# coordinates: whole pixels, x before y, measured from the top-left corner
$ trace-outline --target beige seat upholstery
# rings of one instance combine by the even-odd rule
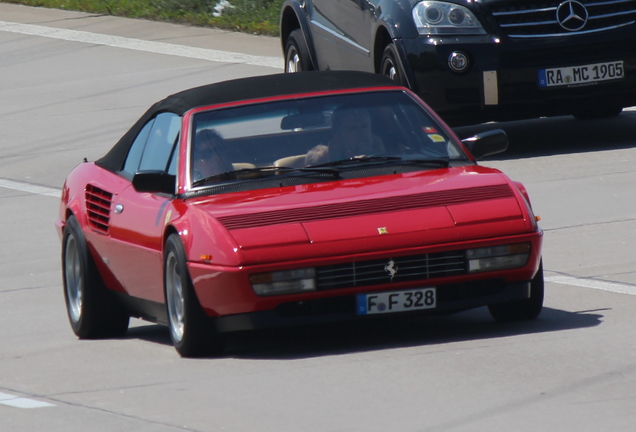
[[[301,168],[307,165],[305,163],[306,154],[290,156],[276,160],[273,164],[274,167],[282,167]]]
[[[255,165],[250,163],[232,163],[233,170],[237,171],[242,169],[246,169],[255,168]]]

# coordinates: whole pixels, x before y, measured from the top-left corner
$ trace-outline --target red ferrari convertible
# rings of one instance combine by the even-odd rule
[[[217,83],[177,93],[153,105],[102,159],[79,164],[64,182],[57,228],[61,239],[64,292],[71,326],[78,338],[114,337],[126,332],[132,316],[168,325],[175,348],[183,356],[218,354],[223,348],[223,333],[240,330],[349,320],[384,319],[411,314],[446,313],[487,306],[496,321],[534,319],[543,305],[542,235],[525,189],[497,170],[476,165],[475,159],[506,150],[508,140],[502,131],[488,132],[462,141],[413,93],[385,77],[366,73],[341,71],[270,75]]]

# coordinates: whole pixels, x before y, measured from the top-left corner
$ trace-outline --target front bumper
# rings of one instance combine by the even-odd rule
[[[419,37],[397,41],[405,64],[411,87],[445,120],[452,125],[456,125],[495,120],[510,120],[536,117],[574,114],[578,108],[587,104],[607,105],[624,107],[636,105],[636,52],[633,48],[636,43],[636,31],[624,31],[577,38],[559,37],[536,40],[498,38],[491,35],[455,38],[439,38]],[[620,60],[624,62],[625,75],[624,79],[577,87],[557,87],[543,88],[538,85],[539,70],[552,68],[594,64]],[[463,51],[470,60],[470,66],[465,73],[452,72],[447,60],[454,51]]]
[[[526,299],[530,297],[530,282],[519,282],[506,284],[503,279],[492,279],[471,282],[445,285],[437,287],[437,308],[396,314],[366,315],[362,316],[356,315],[356,295],[350,295],[303,301],[296,301],[283,303],[271,310],[217,317],[214,321],[218,332],[229,332],[293,326],[330,323],[372,319],[391,319],[397,316],[414,315],[430,315],[456,312],[497,303]]]
[[[200,303],[207,315],[215,319],[220,332],[341,321],[372,319],[377,315],[361,316],[356,315],[356,295],[436,287],[436,308],[416,311],[385,314],[387,318],[413,313],[418,314],[448,313],[498,303],[530,298],[530,283],[541,265],[542,232],[538,230],[532,233],[486,241],[479,241],[446,247],[447,252],[417,248],[410,253],[392,254],[387,251],[364,257],[356,256],[341,257],[335,261],[333,257],[303,262],[270,264],[251,267],[219,267],[209,264],[192,262],[188,264],[195,290]],[[531,242],[530,254],[525,266],[518,268],[470,273],[467,260],[458,267],[456,252],[468,248],[520,243]],[[287,268],[301,268],[309,265],[316,267],[317,290],[312,292],[269,296],[257,296],[250,283],[250,274]],[[337,284],[327,283],[328,278],[321,276],[323,270],[330,272],[335,270],[339,276]],[[387,256],[392,256],[391,262],[401,270],[391,278],[385,268],[388,262]],[[420,267],[423,257],[427,266],[435,266],[435,275],[426,276],[421,271],[428,267]],[[361,278],[359,283],[349,278],[339,279],[344,274],[351,275],[351,271],[343,272],[345,267],[350,269]],[[356,262],[353,268],[348,264]],[[400,261],[405,258],[409,263]]]

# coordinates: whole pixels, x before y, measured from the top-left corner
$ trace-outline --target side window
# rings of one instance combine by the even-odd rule
[[[131,147],[127,156],[123,171],[131,176],[135,174],[138,171],[141,158],[148,136],[155,119],[151,119],[142,129],[135,139]]]
[[[180,130],[181,119],[178,115],[171,113],[161,113],[156,117],[148,136],[143,152],[139,166],[139,171],[148,170],[152,170],[167,171],[171,163],[171,159],[176,152],[175,147]]]
[[[177,173],[178,152],[176,148],[175,148],[170,158],[170,162],[167,173],[172,175],[176,175]]]

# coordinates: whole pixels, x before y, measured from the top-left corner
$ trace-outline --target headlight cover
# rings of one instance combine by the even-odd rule
[[[424,35],[453,35],[486,34],[486,32],[474,15],[468,8],[456,4],[437,1],[423,1],[416,4],[412,11],[412,15],[419,34]]]
[[[305,268],[254,274],[250,276],[250,281],[255,293],[260,296],[268,296],[290,294],[315,291],[316,289],[315,268]]]
[[[518,244],[504,245],[467,250],[466,253],[469,273],[474,273],[510,269],[524,267],[527,263],[530,255],[531,243],[516,243]]]

